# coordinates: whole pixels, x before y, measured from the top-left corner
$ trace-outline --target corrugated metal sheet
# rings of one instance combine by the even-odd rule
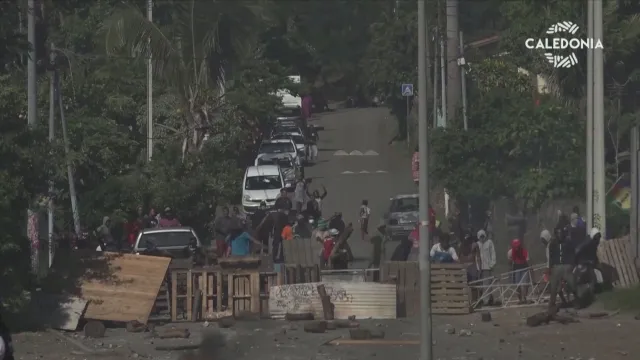
[[[360,319],[372,318],[377,319],[396,319],[396,284],[383,284],[367,282],[323,282],[321,283],[309,283],[277,286],[271,287],[269,299],[269,310],[272,318],[284,318],[286,313],[299,313],[312,312],[317,319],[321,319],[323,315],[321,302],[317,290],[318,284],[324,284],[334,306],[334,315],[336,319],[346,319],[352,315]]]

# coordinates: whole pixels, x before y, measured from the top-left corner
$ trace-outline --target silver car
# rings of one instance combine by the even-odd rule
[[[391,198],[388,212],[385,213],[384,218],[384,223],[386,226],[386,235],[392,239],[396,239],[406,237],[412,232],[419,219],[419,194],[404,194],[402,195],[397,195]]]

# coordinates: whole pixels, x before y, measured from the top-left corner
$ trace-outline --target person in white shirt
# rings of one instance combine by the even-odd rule
[[[360,208],[359,215],[359,220],[361,228],[361,237],[362,241],[365,241],[368,234],[368,225],[371,212],[371,210],[368,205],[368,200],[363,200]]]
[[[430,251],[430,256],[434,262],[439,263],[447,263],[458,262],[459,260],[458,256],[454,248],[450,246],[448,234],[442,234],[439,242],[434,245],[433,246]]]
[[[484,229],[482,229],[477,232],[478,243],[477,241],[477,246],[479,250],[480,258],[479,266],[480,274],[480,279],[483,279],[484,293],[490,292],[490,295],[484,297],[483,302],[486,305],[493,303],[492,289],[488,287],[492,282],[492,271],[496,264],[496,254],[494,245],[491,239],[489,239]]]

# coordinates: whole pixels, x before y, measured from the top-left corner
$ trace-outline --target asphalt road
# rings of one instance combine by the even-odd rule
[[[329,194],[323,203],[323,215],[327,217],[338,211],[342,213],[346,223],[353,222],[356,230],[349,241],[356,260],[351,268],[364,268],[368,265],[371,255],[371,243],[361,241],[358,220],[359,208],[363,199],[367,199],[372,212],[369,225],[370,235],[375,235],[377,226],[381,223],[383,215],[388,207],[390,197],[399,194],[416,192],[411,176],[410,153],[399,144],[393,146],[388,144],[396,132],[396,123],[386,108],[366,108],[364,109],[345,109],[318,115],[319,119],[311,122],[326,128],[320,132],[319,153],[319,161],[313,166],[307,168],[305,175],[313,179],[311,189],[319,188],[325,184]],[[387,244],[386,255],[390,256],[396,243]]]

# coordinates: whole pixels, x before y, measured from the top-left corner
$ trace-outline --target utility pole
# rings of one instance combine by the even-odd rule
[[[153,153],[153,68],[151,52],[151,40],[149,37],[148,42],[148,47],[147,78],[147,159],[150,163]],[[153,23],[153,0],[147,0],[147,17],[149,22]]]
[[[587,160],[586,169],[586,192],[587,202],[586,217],[587,229],[591,229],[593,226],[594,213],[593,202],[594,190],[593,183],[594,177],[593,164],[594,126],[593,117],[594,113],[593,106],[594,97],[593,80],[593,65],[594,61],[593,56],[593,49],[587,49],[587,99],[586,103],[587,108],[586,145],[586,156]],[[588,38],[594,38],[594,25],[593,0],[587,0],[588,14],[587,19]]]
[[[439,46],[438,37],[438,30],[436,26],[433,38],[433,54],[434,52],[432,69],[433,71],[433,110],[433,128],[436,128],[438,125],[438,113],[439,115],[438,106],[438,96],[439,74],[439,63],[438,50]]]
[[[639,168],[640,136],[637,125],[631,129],[630,140],[631,177],[631,194],[630,229],[630,237],[632,246],[631,253],[636,267],[637,269],[640,262],[638,227],[640,227],[638,206],[640,203],[639,182]]]
[[[461,82],[462,107],[463,112],[464,130],[468,130],[467,102],[466,74],[466,68],[465,70],[466,61],[464,55],[464,44],[463,33],[461,30],[459,33],[459,47],[460,55],[458,60],[458,64],[460,68]]]
[[[442,124],[438,124],[443,127],[447,126],[448,115],[447,102],[447,87],[446,66],[446,56],[444,40],[441,36],[440,41],[440,68],[441,74],[440,78],[441,82],[441,108]]]
[[[447,112],[450,117],[456,114],[461,98],[461,88],[460,71],[457,63],[459,52],[459,4],[458,0],[446,0],[446,46],[447,50],[446,55],[447,61],[446,65],[447,73]]]
[[[73,165],[69,157],[70,150],[66,120],[64,112],[64,106],[59,77],[57,70],[53,70],[55,74],[54,79],[56,87],[56,93],[61,121],[65,155],[67,166],[67,173],[73,220],[76,236],[81,236],[82,233],[81,228],[78,205],[77,204],[77,196],[74,177]]]
[[[593,114],[594,136],[593,154],[594,166],[594,198],[593,202],[594,212],[594,226],[598,227],[602,232],[603,236],[607,236],[606,221],[606,198],[605,177],[606,173],[605,166],[605,148],[604,139],[605,135],[604,110],[604,83],[603,60],[603,48],[593,49],[593,74],[594,78],[593,83]],[[603,0],[593,0],[593,18],[594,38],[603,40]]]
[[[50,65],[55,69],[50,73],[49,100],[48,139],[51,146],[53,144],[55,137],[55,110],[56,98],[55,77],[56,55],[54,44],[52,42],[50,50]],[[54,234],[54,202],[53,198],[54,194],[54,184],[53,179],[49,179],[48,212],[48,241],[49,263],[49,267],[52,266],[55,253]]]
[[[37,72],[36,63],[37,59],[36,48],[36,30],[35,7],[35,0],[27,0],[27,26],[29,49],[29,54],[27,70],[28,124],[30,128],[34,128],[37,124]],[[35,274],[39,274],[39,236],[38,213],[29,207],[27,210],[27,236],[29,239],[31,247],[32,265],[32,269]]]
[[[428,32],[425,4],[425,0],[418,0],[418,101],[419,141],[419,162],[420,166],[419,183],[419,215],[420,219],[419,240],[419,250],[420,287],[421,311],[420,317],[421,329],[420,360],[432,360],[433,355],[432,342],[431,295],[431,274],[429,252],[429,240],[428,207],[429,201],[428,166],[428,152],[427,93],[428,89],[427,80],[427,50]]]
[[[28,124],[33,127],[37,125],[37,75],[36,60],[37,62],[36,53],[36,31],[35,8],[35,0],[28,0],[28,37],[29,47],[28,76]]]

